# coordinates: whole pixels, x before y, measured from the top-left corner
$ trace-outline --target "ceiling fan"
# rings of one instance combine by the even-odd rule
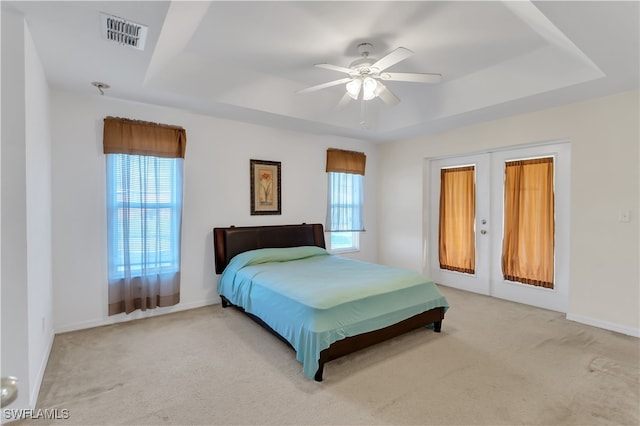
[[[387,72],[385,70],[399,62],[408,58],[413,55],[412,51],[403,47],[398,47],[380,59],[374,59],[369,56],[373,46],[369,43],[362,43],[357,46],[362,57],[351,63],[348,68],[340,66],[322,63],[314,66],[347,74],[348,77],[309,87],[298,91],[297,93],[308,93],[342,84],[346,85],[346,92],[338,104],[338,108],[344,107],[351,99],[358,100],[370,100],[378,97],[388,105],[393,106],[399,103],[400,99],[385,86],[381,81],[395,81],[425,83],[438,83],[441,79],[441,74],[419,73],[409,73]]]

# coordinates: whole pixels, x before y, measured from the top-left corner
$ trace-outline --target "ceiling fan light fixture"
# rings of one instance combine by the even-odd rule
[[[377,93],[376,92],[377,84],[376,80],[370,77],[366,77],[363,81],[362,83],[363,91],[363,99],[366,100],[370,100],[376,97]]]
[[[346,88],[347,92],[352,99],[357,99],[361,89],[362,84],[362,80],[358,78],[354,78],[346,84]]]

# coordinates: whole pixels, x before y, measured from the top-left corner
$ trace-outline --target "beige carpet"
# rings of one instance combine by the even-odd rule
[[[38,408],[68,410],[69,419],[53,422],[59,424],[266,424],[361,424],[514,425],[518,424],[639,425],[639,339],[564,320],[562,314],[442,287],[452,307],[446,315],[441,335],[429,330],[420,330],[326,364],[323,383],[306,379],[290,348],[233,308],[223,309],[218,305],[128,323],[57,335],[38,400]],[[53,423],[43,419],[16,423],[41,425]]]

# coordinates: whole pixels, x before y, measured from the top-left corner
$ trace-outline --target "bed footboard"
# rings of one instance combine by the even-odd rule
[[[324,365],[327,362],[359,350],[401,335],[419,328],[428,326],[434,323],[434,331],[439,333],[441,330],[442,321],[444,317],[445,310],[442,306],[422,313],[387,327],[358,335],[334,342],[330,347],[320,352],[319,367],[314,377],[315,381],[322,381]]]
[[[320,352],[319,367],[314,376],[314,380],[320,382],[323,380],[323,372],[325,363],[348,354],[355,352],[359,350],[393,338],[422,327],[424,327],[434,324],[434,332],[441,332],[441,327],[445,312],[444,307],[438,307],[422,313],[387,327],[347,338],[334,342],[330,347]],[[242,312],[267,330],[289,346],[294,349],[292,345],[283,337],[257,316],[248,313],[240,307],[233,304],[225,297],[221,295],[222,308],[234,307]]]
[[[417,329],[422,327],[426,327],[433,324],[433,328],[436,333],[440,333],[444,316],[445,309],[441,307],[435,308],[394,324],[387,327],[343,339],[333,343],[326,349],[320,352],[319,366],[314,377],[315,382],[321,382],[325,363],[365,348],[385,341]],[[266,329],[293,349],[290,343],[267,324],[258,317],[249,313],[240,307],[233,304],[225,297],[221,295],[222,307],[225,308],[232,306],[239,310]]]

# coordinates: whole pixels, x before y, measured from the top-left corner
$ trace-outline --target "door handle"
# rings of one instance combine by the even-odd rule
[[[1,377],[1,406],[5,407],[12,403],[16,399],[18,395],[18,387],[17,385],[18,379],[14,377],[11,376],[7,377]]]

